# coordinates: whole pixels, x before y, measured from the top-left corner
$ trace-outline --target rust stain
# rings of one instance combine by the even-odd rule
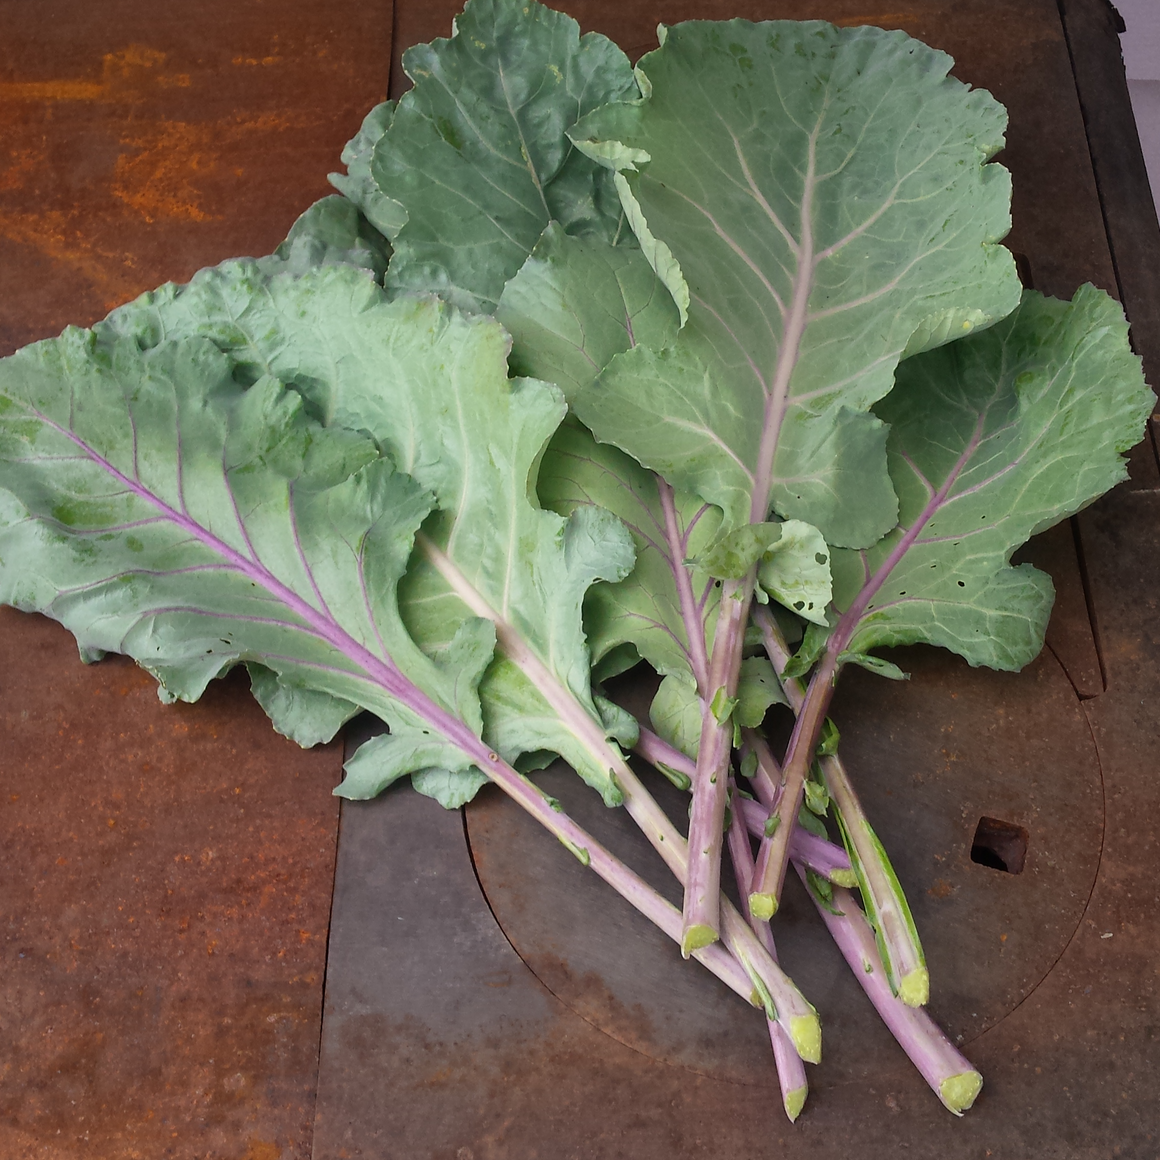
[[[195,176],[209,174],[216,169],[219,158],[217,126],[168,121],[150,129],[146,135],[121,140],[137,154],[123,153],[116,161],[112,191],[115,196],[151,223],[161,219],[176,219],[202,222],[218,217],[202,209],[202,196],[194,183]]]
[[[920,18],[918,13],[911,11],[863,14],[833,18],[831,22],[840,27],[873,26],[890,28],[912,26],[918,23]]]
[[[39,148],[24,148],[13,150],[10,154],[10,164],[0,172],[0,193],[22,189],[27,180],[43,163],[47,155],[47,149],[43,145]]]
[[[251,1138],[248,1142],[247,1150],[242,1160],[279,1160],[283,1153],[282,1147],[274,1142],[260,1140]]]
[[[141,291],[140,278],[131,273],[137,265],[131,253],[105,250],[87,239],[75,222],[76,214],[53,210],[7,213],[0,209],[0,236],[38,250],[53,260],[69,267],[72,274],[92,284],[108,309]]]
[[[208,213],[204,207],[205,193],[197,184],[213,177],[218,170],[224,152],[236,153],[236,147],[245,140],[299,127],[303,119],[282,114],[267,114],[251,118],[234,118],[224,122],[198,123],[162,121],[137,136],[122,138],[121,144],[137,152],[121,154],[116,161],[112,190],[114,196],[137,212],[148,223],[166,219],[201,222],[220,219],[223,215]]]
[[[0,83],[0,102],[101,102],[142,100],[148,88],[188,88],[192,82],[188,73],[167,73],[160,70],[168,54],[140,45],[131,45],[126,48],[102,56],[101,80],[68,79],[41,81],[17,81]]]

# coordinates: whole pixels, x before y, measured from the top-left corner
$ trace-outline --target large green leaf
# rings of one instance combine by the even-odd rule
[[[594,586],[585,605],[585,619],[594,662],[628,641],[660,674],[678,674],[693,682],[700,676],[683,617],[676,572],[711,542],[720,522],[720,511],[691,496],[678,494],[673,497],[675,543],[668,535],[656,477],[614,447],[596,443],[585,429],[573,421],[559,427],[541,463],[538,490],[544,505],[565,515],[596,506],[616,514],[630,530],[636,549],[636,565],[631,574],[618,583]],[[718,602],[718,584],[706,572],[689,567],[687,578],[701,624],[711,630]]]
[[[343,149],[341,159],[347,170],[347,174],[332,173],[327,176],[330,183],[359,209],[374,228],[386,237],[393,239],[406,223],[407,215],[403,206],[380,190],[371,173],[371,165],[375,147],[390,127],[394,115],[395,101],[386,101],[371,109],[365,117],[358,133]]]
[[[88,659],[110,650],[129,654],[158,678],[163,699],[195,700],[210,682],[240,661],[251,662],[259,695],[283,730],[326,731],[332,705],[367,707],[389,723],[394,777],[424,767],[463,772],[472,760],[431,724],[442,715],[479,735],[482,721],[476,685],[494,650],[494,627],[481,619],[463,623],[447,666],[427,656],[411,639],[398,612],[397,591],[418,528],[434,506],[431,494],[394,468],[367,436],[338,427],[325,429],[305,415],[302,397],[266,375],[247,389],[238,383],[233,362],[203,337],[169,339],[143,351],[133,337],[69,329],[58,339],[38,344],[0,362],[0,601],[44,613],[68,626]],[[298,719],[289,701],[309,702],[316,695],[333,699],[309,720]]]
[[[504,289],[495,315],[513,338],[512,365],[514,371],[557,383],[570,401],[591,385],[614,356],[639,344],[660,349],[674,340],[680,323],[677,307],[639,248],[612,245],[598,238],[578,238],[567,235],[558,223],[550,224],[530,256]]]
[[[518,270],[551,219],[559,221],[571,232],[613,240],[621,230],[621,213],[608,173],[572,147],[565,132],[578,118],[602,104],[637,93],[628,59],[609,39],[591,32],[581,37],[575,20],[536,3],[519,0],[469,0],[450,37],[408,49],[402,61],[415,86],[399,101],[392,124],[375,146],[370,171],[381,193],[403,207],[407,221],[392,237],[396,251],[387,279],[392,290],[430,290],[470,310],[494,309],[505,282]]]
[[[184,288],[167,288],[116,313],[115,326],[145,345],[159,334],[206,332],[230,351],[243,378],[270,372],[299,389],[323,422],[368,431],[397,465],[435,495],[440,510],[424,526],[424,542],[431,550],[415,560],[402,591],[403,614],[414,637],[435,657],[448,647],[462,624],[477,614],[492,618],[508,655],[518,651],[526,665],[496,664],[481,689],[490,742],[508,761],[530,750],[551,749],[567,759],[612,802],[620,798],[603,762],[595,759],[525,671],[539,664],[593,722],[602,720],[590,691],[589,658],[580,615],[584,595],[595,579],[618,580],[633,566],[632,542],[622,525],[607,512],[591,507],[566,519],[534,503],[535,476],[545,445],[565,415],[566,405],[557,387],[534,380],[507,377],[508,336],[494,319],[464,314],[433,297],[390,300],[362,270],[331,266],[298,277],[264,277],[252,266],[237,263],[205,272]]]
[[[1137,441],[1155,398],[1143,382],[1139,359],[1130,352],[1123,312],[1104,292],[1085,285],[1070,304],[1028,292],[1018,311],[986,332],[903,363],[895,390],[877,409],[891,425],[890,462],[901,505],[899,527],[868,552],[835,552],[836,604],[847,611],[838,629],[843,647],[856,654],[877,646],[923,642],[949,647],[973,664],[1015,670],[1030,662],[1041,647],[1053,595],[1050,578],[1029,565],[1009,566],[1011,553],[1035,533],[1076,512],[1127,475],[1122,453]]]
[[[690,22],[667,30],[662,46],[638,64],[648,98],[595,111],[570,132],[580,147],[615,169],[623,202],[663,249],[642,245],[670,284],[677,262],[689,295],[688,320],[673,348],[659,353],[639,347],[618,357],[575,407],[600,440],[614,443],[682,489],[701,495],[723,509],[727,528],[764,520],[769,509],[814,524],[832,544],[867,547],[894,525],[897,512],[884,458],[885,429],[867,410],[890,390],[899,358],[989,324],[1016,306],[1019,289],[1011,256],[995,243],[1009,228],[1009,178],[1001,167],[983,163],[1003,145],[1004,111],[989,95],[947,77],[951,59],[898,32],[791,22]]]

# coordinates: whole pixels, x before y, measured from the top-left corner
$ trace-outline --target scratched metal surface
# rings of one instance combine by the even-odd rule
[[[795,1128],[783,1119],[758,1017],[704,979],[495,793],[483,793],[461,821],[406,790],[344,809],[333,915],[314,1156],[497,1160],[565,1157],[870,1156],[1145,1158],[1160,1156],[1160,1067],[1155,866],[1160,788],[1155,772],[1159,670],[1154,578],[1160,565],[1156,460],[1147,446],[1133,461],[1133,482],[1030,551],[1062,587],[1049,652],[1019,676],[972,672],[954,659],[915,649],[904,657],[915,678],[902,690],[852,673],[839,696],[844,744],[914,899],[934,973],[934,1008],[988,1080],[977,1106],[960,1122],[943,1112],[883,1030],[793,894],[778,925],[788,966],[823,1012],[828,1060],[811,1071],[812,1099]],[[816,17],[901,27],[957,57],[957,76],[992,90],[1012,111],[1005,162],[1015,175],[1013,249],[1023,255],[1037,289],[1064,296],[1089,279],[1146,313],[1153,303],[1117,272],[1133,255],[1111,256],[1083,118],[1113,99],[1087,83],[1083,110],[1058,8],[1051,0],[914,3],[889,11],[851,2],[575,4],[582,25],[609,33],[634,56],[654,45],[653,25],[695,16]],[[1028,827],[1028,867],[1016,878],[969,861],[972,828],[984,813]],[[447,32],[454,4],[397,4],[395,50]],[[652,864],[619,815],[594,808],[563,774],[548,773],[558,790],[644,869]],[[1073,49],[1108,50],[1090,28],[1077,38],[1074,15],[1086,0],[1069,1]],[[1131,237],[1153,238],[1155,218],[1133,223]],[[1106,23],[1102,0],[1081,14]],[[392,94],[407,83],[395,68]]]
[[[0,1154],[6,1160],[299,1160],[310,1155],[323,979],[338,817],[330,789],[340,777],[340,746],[306,753],[275,735],[241,679],[215,685],[199,705],[162,707],[149,677],[118,658],[84,668],[69,635],[52,623],[3,609],[0,620]],[[365,111],[386,91],[391,4],[227,2],[0,0],[0,354],[73,323],[88,324],[131,295],[230,256],[269,252],[311,200],[328,192],[325,178]]]

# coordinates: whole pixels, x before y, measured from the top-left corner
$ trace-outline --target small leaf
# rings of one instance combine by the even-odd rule
[[[827,815],[830,799],[827,790],[822,783],[811,779],[804,782],[805,796],[805,804],[810,811],[821,818]]]
[[[910,680],[910,674],[905,672],[892,662],[880,657],[866,653],[848,650],[839,656],[838,664],[852,663],[871,672],[892,680]]]
[[[786,698],[772,665],[766,657],[749,657],[742,661],[737,692],[737,705],[733,717],[741,728],[758,728],[764,720],[770,707],[775,704],[786,704]],[[756,755],[750,755],[756,765]],[[743,760],[742,772],[746,766]]]
[[[836,753],[840,740],[840,732],[830,717],[826,717],[824,721],[818,745],[815,751],[815,757],[831,756]]]
[[[798,824],[812,834],[818,837],[829,839],[829,834],[822,820],[803,804],[799,812]]]
[[[827,626],[811,623],[807,625],[799,650],[790,659],[781,675],[786,679],[804,676],[810,671],[824,650],[831,631]]]
[[[819,625],[827,624],[826,611],[832,597],[830,550],[818,528],[799,520],[787,520],[781,525],[781,536],[761,556],[758,571],[759,583],[772,597],[804,619]]]
[[[701,730],[703,708],[695,686],[687,679],[674,674],[664,677],[650,706],[650,720],[654,730],[666,741],[692,759],[696,760]]]
[[[710,705],[710,711],[719,725],[723,725],[731,719],[739,703],[738,698],[729,696],[724,686],[720,686],[717,690]]]

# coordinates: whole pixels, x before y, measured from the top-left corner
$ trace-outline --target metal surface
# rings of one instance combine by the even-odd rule
[[[922,933],[934,984],[931,1011],[955,1040],[968,1045],[1019,1005],[1050,972],[1076,931],[1096,878],[1104,820],[1099,767],[1088,724],[1065,675],[1050,653],[1018,675],[982,673],[919,648],[894,654],[913,680],[897,685],[854,671],[845,675],[832,713],[842,727],[844,755],[873,824],[892,855]],[[585,1019],[644,1053],[722,1079],[765,1086],[774,1081],[763,1021],[704,971],[683,963],[675,946],[577,863],[560,859],[558,844],[497,792],[484,795],[467,810],[469,841],[479,881],[497,921],[516,950],[547,988]],[[814,1116],[836,1117],[832,1094],[873,1069],[878,1058],[898,1053],[878,1040],[874,1015],[803,892],[797,888],[775,923],[779,955],[825,1019],[826,1063],[815,1075]],[[538,779],[570,812],[679,904],[679,890],[623,810],[609,811],[570,771]],[[984,816],[1025,828],[1030,840],[1024,872],[1012,875],[970,861],[973,834]],[[657,776],[650,780],[679,824],[687,819],[688,799]]]
[[[88,668],[79,663],[74,640],[59,624],[0,608],[0,824],[3,834],[0,887],[4,932],[0,986],[0,1155],[6,1160],[171,1157],[271,1160],[309,1155],[323,974],[335,846],[337,747],[307,753],[273,734],[242,679],[216,683],[198,705],[161,706],[153,679],[121,657]]]
[[[827,1059],[810,1074],[815,1094],[794,1128],[782,1116],[759,1017],[706,980],[497,794],[485,792],[467,812],[468,847],[454,818],[405,789],[343,811],[324,1029],[315,1156],[476,1160],[586,1157],[919,1157],[1086,1160],[1160,1157],[1160,1068],[1155,867],[1160,784],[1155,772],[1160,648],[1154,578],[1160,570],[1160,495],[1148,455],[1134,463],[1136,492],[1121,490],[1030,551],[1061,583],[1050,651],[1019,677],[976,672],[937,652],[904,654],[915,679],[903,688],[849,673],[837,704],[845,751],[909,888],[931,959],[935,1009],[986,1075],[977,1107],[957,1122],[938,1105],[868,1008],[795,892],[777,923],[787,965],[824,1014]],[[1053,0],[916,4],[885,12],[852,3],[571,3],[582,25],[609,33],[634,56],[654,45],[653,25],[694,16],[811,16],[900,27],[953,53],[959,77],[992,90],[1012,110],[1006,163],[1015,175],[1014,231],[1009,239],[1042,291],[1067,296],[1086,279],[1115,292],[1117,284],[1063,25]],[[1017,877],[970,861],[970,846],[982,816],[1028,830],[1027,864]],[[564,779],[554,788],[663,884],[666,880],[618,815],[597,808]],[[396,7],[396,46],[446,34],[455,5],[403,3]]]
[[[340,777],[338,745],[307,754],[275,735],[240,678],[215,686],[198,706],[160,706],[151,679],[119,659],[84,668],[69,635],[55,624],[0,609],[0,957],[0,1156],[5,1160],[121,1160],[179,1157],[201,1160],[290,1160],[310,1155],[321,999],[338,817],[330,789]],[[89,323],[131,295],[235,254],[269,252],[311,200],[328,192],[325,178],[365,111],[386,90],[391,5],[207,0],[196,5],[136,0],[0,2],[0,354],[73,323]]]

